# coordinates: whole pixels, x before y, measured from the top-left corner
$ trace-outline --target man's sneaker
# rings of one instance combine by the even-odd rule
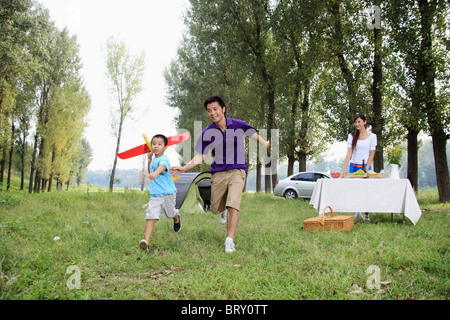
[[[231,253],[235,251],[235,246],[234,242],[227,242],[226,240],[225,245],[225,253]]]
[[[366,214],[365,213],[364,218],[363,220],[369,222],[370,222],[370,218],[368,214]]]
[[[227,210],[226,210],[220,213],[220,223],[222,224],[226,224],[227,222]]]
[[[359,219],[363,220],[364,219],[361,213],[362,212],[356,212],[354,216],[354,220]]]
[[[139,247],[144,250],[148,249],[148,244],[146,240],[141,240],[139,243]]]
[[[175,232],[178,232],[181,228],[181,217],[178,213],[178,221],[179,219],[178,223],[175,223],[174,221],[174,227],[173,227]]]

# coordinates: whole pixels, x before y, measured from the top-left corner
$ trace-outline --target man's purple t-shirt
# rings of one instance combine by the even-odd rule
[[[203,130],[194,148],[196,152],[205,155],[211,150],[212,152],[213,161],[211,165],[211,174],[221,171],[236,169],[242,169],[247,171],[246,156],[245,151],[244,136],[250,137],[259,131],[246,122],[238,119],[234,119],[226,117],[227,127],[223,133],[214,122]]]

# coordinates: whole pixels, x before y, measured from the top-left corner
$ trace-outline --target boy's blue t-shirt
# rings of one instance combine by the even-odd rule
[[[177,190],[171,175],[169,172],[170,166],[169,158],[165,155],[161,155],[160,157],[156,157],[151,161],[150,168],[150,173],[155,171],[160,165],[164,165],[166,168],[166,170],[159,174],[156,179],[150,181],[149,186],[150,196],[154,197],[176,193]]]

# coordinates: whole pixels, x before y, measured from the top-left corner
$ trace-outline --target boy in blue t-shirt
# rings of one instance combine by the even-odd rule
[[[163,218],[170,218],[174,220],[174,231],[177,232],[181,229],[181,220],[175,208],[176,196],[176,188],[171,175],[169,172],[170,168],[170,163],[168,157],[164,153],[167,148],[168,140],[164,135],[155,135],[151,141],[151,147],[152,151],[148,152],[149,168],[149,174],[150,182],[149,184],[150,198],[146,211],[146,217],[145,238],[139,242],[139,246],[144,250],[148,248],[151,235],[153,231],[155,223],[159,220],[160,216]],[[154,153],[155,159],[151,160]]]

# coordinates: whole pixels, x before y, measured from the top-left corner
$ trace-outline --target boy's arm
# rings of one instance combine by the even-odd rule
[[[268,149],[270,145],[270,141],[265,141],[261,136],[256,133],[255,133],[250,137],[260,143],[261,145]]]
[[[158,175],[166,170],[166,166],[162,165],[160,165],[156,170],[149,174],[149,178],[152,180],[156,179],[156,178]]]

